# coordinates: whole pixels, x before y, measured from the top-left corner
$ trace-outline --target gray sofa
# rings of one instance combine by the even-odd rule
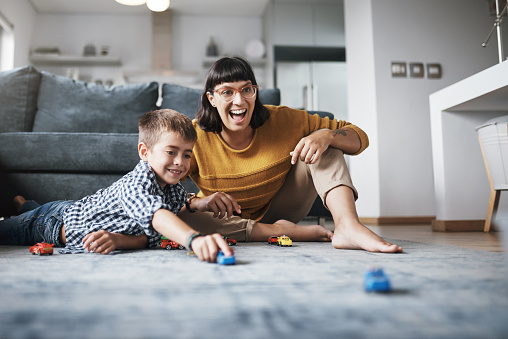
[[[160,92],[158,83],[128,84],[109,87],[73,80],[36,69],[30,65],[0,73],[0,216],[9,216],[15,214],[12,198],[17,194],[42,203],[55,200],[77,200],[110,184],[134,168],[139,160],[137,152],[137,121],[143,113],[158,108],[157,103],[161,94],[161,108],[172,108],[193,118],[199,105],[201,90],[170,84],[163,84]],[[259,92],[262,103],[276,105],[280,103],[279,89],[266,89]],[[327,213],[318,200],[310,214],[320,216]],[[196,192],[197,188],[191,180],[185,180],[184,184],[189,192]]]

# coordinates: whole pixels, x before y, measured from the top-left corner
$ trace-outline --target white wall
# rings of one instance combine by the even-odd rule
[[[263,40],[263,30],[261,17],[208,17],[174,14],[172,25],[173,46],[172,59],[172,68],[183,71],[198,71],[201,81],[197,86],[201,88],[210,64],[203,65],[206,55],[206,49],[211,37],[214,39],[220,56],[241,56],[245,57],[245,49],[248,43],[252,40]],[[255,72],[258,83],[261,87],[267,87],[265,77],[265,70],[261,68],[256,68]]]
[[[109,46],[109,55],[121,58],[122,67],[80,67],[80,78],[88,81],[113,79],[115,83],[123,82],[122,70],[132,70],[149,69],[151,65],[151,17],[147,15],[73,15],[51,14],[37,14],[33,34],[32,48],[52,46],[58,47],[63,55],[82,55],[85,44],[94,44],[99,53],[101,46]],[[65,75],[65,67],[37,67],[54,73]]]
[[[173,15],[173,30],[172,34],[174,38],[173,51],[173,67],[180,70],[192,71],[202,66],[203,60],[206,54],[206,48],[209,42],[211,36],[213,36],[220,55],[245,55],[245,48],[250,40],[257,39],[262,39],[262,26],[260,17],[207,17],[183,15]]]
[[[13,0],[0,0],[0,10],[4,15],[14,26],[14,61],[11,63],[14,68],[23,66],[28,64],[28,57],[32,40],[32,36],[36,14],[32,7],[27,1]]]
[[[346,54],[348,93],[348,120],[359,126],[366,131],[369,137],[369,147],[359,156],[349,157],[349,165],[353,182],[359,193],[359,198],[357,202],[358,214],[363,217],[380,216],[380,172],[378,131],[375,77],[375,60],[373,38],[372,7],[370,1],[353,1],[351,5],[345,0]]]
[[[80,67],[80,75],[83,80],[92,81],[98,79],[114,78],[116,84],[122,81],[122,72],[149,70],[151,65],[152,40],[151,15],[74,15],[52,14],[38,14],[35,23],[32,47],[45,46],[58,46],[63,54],[82,55],[84,46],[88,43],[93,43],[98,49],[104,45],[110,46],[110,55],[121,58],[122,66],[117,68],[105,67]],[[230,17],[206,17],[172,14],[172,70],[199,72],[203,78],[206,68],[202,65],[206,55],[206,48],[211,36],[213,36],[221,55],[244,55],[244,49],[250,40],[262,38],[261,17],[247,17],[238,18]],[[57,74],[65,74],[65,69],[60,67],[43,67],[47,70]]]
[[[429,94],[498,63],[495,34],[486,49],[481,44],[492,26],[494,18],[488,15],[487,1],[469,0],[430,0],[424,1],[410,0],[345,0],[346,23],[347,59],[349,70],[349,119],[366,130],[371,138],[371,147],[361,157],[351,157],[351,169],[354,181],[360,193],[360,198],[357,204],[359,215],[363,217],[416,216],[435,216],[430,130]],[[392,78],[390,72],[391,61],[421,62],[425,63],[436,62],[442,64],[443,78],[438,80],[423,78]]]

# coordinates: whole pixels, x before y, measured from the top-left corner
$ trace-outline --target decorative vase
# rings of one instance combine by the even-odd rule
[[[217,46],[214,41],[213,37],[211,37],[209,42],[207,46],[206,52],[206,56],[212,57],[217,56],[218,56],[218,50]]]
[[[84,48],[83,55],[86,56],[96,56],[96,49],[95,45],[91,44],[87,44]]]

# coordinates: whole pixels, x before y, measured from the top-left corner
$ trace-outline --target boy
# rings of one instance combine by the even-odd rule
[[[21,197],[16,197],[15,201],[20,207],[20,211],[34,208],[14,217],[0,222],[0,245],[32,245],[38,242],[48,242],[64,248],[60,253],[73,253],[92,252],[106,254],[117,249],[132,249],[150,247],[156,247],[162,235],[186,246],[189,250],[193,250],[201,261],[215,262],[219,248],[227,256],[232,255],[233,251],[226,243],[220,234],[205,235],[195,231],[176,215],[188,203],[186,191],[179,182],[186,174],[190,166],[192,151],[197,136],[189,118],[173,110],[161,109],[144,114],[139,121],[139,135],[138,152],[141,160],[134,169],[112,185],[78,201],[56,201],[40,206],[33,202],[27,202]],[[234,209],[239,210],[237,203]]]

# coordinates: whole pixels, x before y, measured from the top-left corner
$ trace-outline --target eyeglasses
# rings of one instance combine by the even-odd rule
[[[217,93],[223,100],[228,101],[232,101],[235,97],[237,93],[240,93],[243,98],[246,99],[250,99],[256,96],[256,94],[258,87],[257,85],[248,85],[238,89],[236,89],[228,87],[224,87],[217,90],[210,90],[213,92]]]

